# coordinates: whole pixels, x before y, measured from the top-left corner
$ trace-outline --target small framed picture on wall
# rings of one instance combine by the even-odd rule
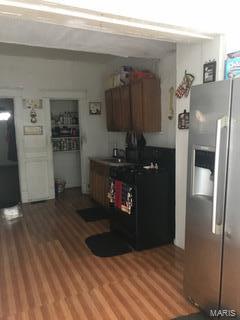
[[[216,61],[211,61],[209,62],[204,64],[203,67],[203,83],[205,83],[214,82],[216,79]]]
[[[92,115],[101,115],[101,102],[89,102],[89,114]]]
[[[189,129],[189,121],[190,113],[185,110],[187,109],[184,109],[184,112],[179,114],[178,117],[178,129]]]

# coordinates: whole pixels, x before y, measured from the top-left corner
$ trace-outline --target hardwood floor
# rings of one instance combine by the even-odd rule
[[[107,221],[85,223],[76,212],[76,208],[84,208],[92,205],[88,197],[81,195],[78,189],[68,191],[56,201],[50,201],[43,203],[23,205],[23,218],[11,224],[0,221],[0,319],[34,320],[91,319],[127,319],[148,319],[172,319],[178,316],[196,312],[195,308],[184,298],[182,289],[183,269],[183,252],[172,245],[110,258],[99,258],[92,255],[85,244],[85,237],[108,230],[108,225]]]

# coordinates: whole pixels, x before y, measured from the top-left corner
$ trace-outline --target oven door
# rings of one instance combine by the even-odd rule
[[[111,179],[110,181],[111,193],[112,195],[114,193],[112,200],[111,205],[114,208],[112,216],[111,214],[110,227],[111,231],[121,234],[134,248],[136,244],[136,204],[135,206],[136,193],[135,186],[123,182],[123,181]],[[113,190],[114,186],[114,191]]]

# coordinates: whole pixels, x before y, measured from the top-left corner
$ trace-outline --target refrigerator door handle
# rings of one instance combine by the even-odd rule
[[[228,119],[226,116],[217,120],[216,140],[215,159],[214,180],[213,199],[213,203],[212,222],[212,233],[214,234],[218,234],[219,232],[217,229],[217,212],[218,192],[218,187],[219,171],[220,153],[221,143],[221,139],[222,129],[227,127],[228,123]]]

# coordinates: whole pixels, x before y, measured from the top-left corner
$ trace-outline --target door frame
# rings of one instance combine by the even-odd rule
[[[81,184],[82,192],[85,193],[87,192],[87,183],[84,178],[84,173],[86,166],[86,152],[83,144],[84,140],[84,133],[83,108],[85,109],[87,104],[87,91],[79,89],[80,90],[48,90],[42,89],[44,90],[40,90],[40,94],[43,100],[48,106],[48,116],[49,118],[47,130],[49,134],[48,135],[48,143],[51,147],[52,160],[51,171],[54,176],[53,157],[53,153],[51,141],[51,117],[50,100],[54,99],[61,100],[74,100],[78,101],[79,128],[80,142],[80,160],[81,180]]]
[[[28,201],[28,190],[26,180],[26,174],[25,161],[23,152],[24,148],[23,143],[23,113],[21,112],[23,105],[22,106],[23,92],[23,87],[12,88],[0,87],[0,99],[6,98],[13,99],[14,117],[16,140],[17,151],[18,163],[19,181],[20,191],[21,202],[23,203]]]

